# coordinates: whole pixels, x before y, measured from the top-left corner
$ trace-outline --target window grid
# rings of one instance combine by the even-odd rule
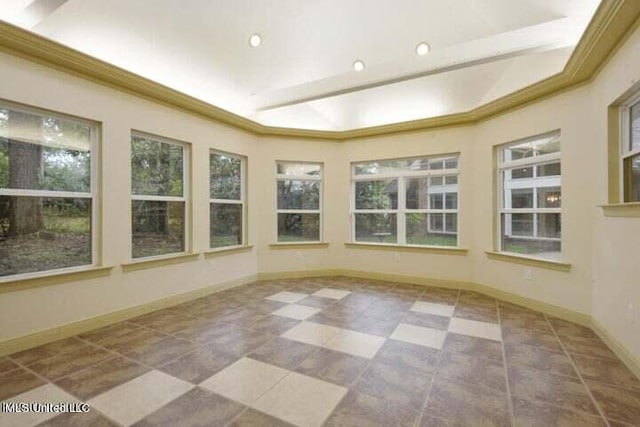
[[[216,150],[210,150],[210,159],[212,155],[219,155],[240,160],[240,194],[239,199],[221,198],[209,198],[210,213],[211,215],[212,204],[231,205],[241,205],[241,241],[235,245],[214,246],[210,236],[209,246],[213,249],[225,248],[236,246],[242,246],[246,244],[247,234],[246,220],[247,216],[245,199],[246,197],[246,157]],[[209,193],[211,196],[211,187]],[[211,184],[211,176],[210,178],[210,186]]]
[[[640,157],[640,131],[638,131],[638,135],[634,135],[633,123],[631,119],[632,111],[640,110],[640,91],[621,107],[621,138],[620,181],[622,184],[620,188],[621,195],[620,200],[624,202],[640,202],[640,188],[634,188],[632,172],[632,162]]]

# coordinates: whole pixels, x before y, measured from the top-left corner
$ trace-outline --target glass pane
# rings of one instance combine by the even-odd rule
[[[443,202],[444,198],[444,194],[440,193],[441,194],[429,194],[429,208],[432,209],[443,209],[444,207]]]
[[[214,199],[241,200],[241,169],[242,159],[217,153],[210,154],[210,198]]]
[[[538,195],[537,208],[561,208],[561,187],[539,187],[538,190]]]
[[[457,209],[458,207],[458,194],[456,193],[445,193],[445,209]]]
[[[301,176],[305,175],[318,177],[321,176],[321,164],[301,163],[279,162],[277,164],[277,174],[284,175]]]
[[[560,133],[555,133],[549,135],[543,136],[527,141],[510,144],[502,149],[502,157],[505,162],[538,156],[558,152],[560,151]]]
[[[530,188],[526,189],[515,189],[511,190],[511,204],[509,204],[508,198],[505,202],[505,208],[509,209],[510,208],[516,209],[529,208],[533,208],[533,189]]]
[[[355,214],[355,240],[359,242],[397,243],[397,218],[396,214]]]
[[[505,234],[511,236],[533,236],[533,224],[534,214],[530,213],[516,214],[503,214],[505,218]]]
[[[640,154],[635,156],[625,159],[625,202],[635,202],[640,201]]]
[[[301,242],[310,241],[315,242],[320,241],[320,214],[310,214],[278,213],[278,242]]]
[[[630,151],[640,149],[640,102],[631,107],[630,116]]]
[[[92,264],[91,219],[91,199],[67,198],[51,198],[0,196],[0,276],[10,275],[81,266]]]
[[[537,177],[554,176],[561,176],[561,166],[560,161],[556,163],[546,164],[545,165],[537,166]]]
[[[445,179],[445,185],[454,185],[458,183],[458,177],[456,176],[446,176]]]
[[[319,210],[320,192],[320,181],[287,180],[277,181],[278,203],[278,209],[290,209],[313,210]]]
[[[410,213],[406,215],[406,222],[407,244],[416,245],[457,246],[457,214],[436,214]]]
[[[523,168],[517,168],[503,171],[504,182],[508,182],[514,180],[532,178],[533,176],[533,167],[527,167]]]
[[[429,185],[434,186],[442,186],[444,183],[444,177],[442,176],[438,176],[434,177],[430,177],[428,181],[429,181]]]
[[[397,203],[398,199],[397,190],[397,180],[391,178],[390,180],[358,181],[355,184],[355,209],[388,209],[393,210],[397,209]]]
[[[91,127],[85,124],[4,109],[0,109],[0,188],[80,192],[89,193],[91,188],[90,180],[91,174],[90,150],[91,146]]]
[[[183,197],[183,159],[184,151],[182,146],[162,142],[139,136],[132,136],[131,153],[132,194],[139,195],[153,195]]]
[[[450,184],[441,177],[423,177],[419,178],[406,178],[406,209],[457,209],[457,182]],[[429,187],[427,183],[431,184]]]
[[[213,248],[242,245],[243,233],[242,229],[243,223],[243,208],[242,204],[226,204],[210,203],[210,246]]]
[[[133,200],[132,205],[132,252],[133,258],[137,258],[185,252],[185,202],[147,201]]]
[[[510,228],[516,227],[511,225],[512,221],[516,221],[516,218],[512,219],[510,214],[502,214],[502,236],[501,247],[503,251],[528,255],[555,260],[561,260],[561,243],[559,239],[550,239],[547,237],[560,237],[560,214],[537,214],[540,216],[545,215],[545,218],[538,218],[538,232],[550,235],[548,236],[540,235],[541,238],[525,237],[519,236],[514,233],[509,233]],[[527,227],[531,224],[527,219]],[[534,215],[532,214],[517,214],[520,215]],[[512,215],[516,217],[516,213]]]
[[[456,169],[458,166],[458,157],[438,158],[420,157],[422,158],[396,159],[375,161],[355,164],[355,175],[371,175],[387,173],[396,173],[404,171],[420,171],[450,169]]]

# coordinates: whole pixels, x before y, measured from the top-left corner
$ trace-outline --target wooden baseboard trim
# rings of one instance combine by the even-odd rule
[[[632,354],[605,328],[596,320],[592,319],[591,327],[593,330],[622,361],[639,379],[640,377],[640,360]]]
[[[171,296],[140,305],[82,320],[46,330],[0,342],[0,357],[42,345],[89,331],[151,312],[176,305],[217,292],[256,281],[257,275],[251,275],[245,277],[209,286],[184,293]]]

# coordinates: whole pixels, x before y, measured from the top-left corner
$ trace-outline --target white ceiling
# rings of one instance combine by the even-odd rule
[[[561,71],[596,9],[598,0],[113,0],[0,0],[0,18],[217,106],[268,125],[327,130],[347,130],[466,111]],[[423,40],[431,45],[431,53],[417,57],[414,47]],[[257,32],[264,38],[261,46],[252,49],[247,42],[250,35]],[[358,58],[368,65],[363,72],[353,71],[352,64]]]

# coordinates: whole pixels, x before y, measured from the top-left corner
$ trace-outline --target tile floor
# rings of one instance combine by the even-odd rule
[[[92,409],[89,413],[0,413],[0,426],[177,426],[451,426],[455,425],[540,426],[640,426],[640,382],[590,329],[472,292],[341,277],[256,282],[0,359],[0,401],[33,402],[88,402]]]

